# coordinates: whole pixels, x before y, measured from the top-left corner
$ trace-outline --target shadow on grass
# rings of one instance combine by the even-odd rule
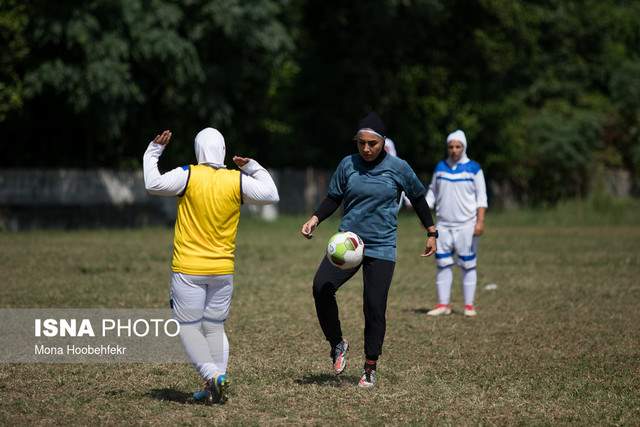
[[[151,389],[146,395],[154,399],[164,401],[170,401],[185,404],[189,403],[193,403],[192,394],[180,391],[170,388],[165,388],[161,389]]]
[[[415,314],[427,314],[431,309],[432,311],[433,307],[429,308],[428,306],[427,308],[423,308],[405,309],[406,312],[412,312]],[[452,308],[452,315],[458,315],[463,314],[463,311],[459,309]]]
[[[359,377],[352,375],[337,375],[325,373],[311,373],[305,375],[301,378],[294,380],[295,384],[304,385],[314,384],[324,386],[339,387],[347,385],[351,386],[355,385],[359,381]]]

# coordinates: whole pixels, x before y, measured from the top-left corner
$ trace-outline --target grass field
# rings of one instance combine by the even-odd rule
[[[638,424],[640,417],[640,223],[631,212],[614,218],[590,212],[578,217],[570,207],[559,213],[539,215],[517,214],[489,216],[486,234],[481,240],[477,302],[480,317],[466,320],[460,313],[461,295],[457,271],[454,293],[455,314],[446,318],[429,318],[424,314],[435,302],[434,261],[418,257],[424,242],[415,216],[402,216],[399,229],[399,258],[389,300],[387,337],[379,366],[379,385],[371,391],[356,388],[362,362],[362,279],[360,273],[338,292],[344,334],[351,342],[350,365],[340,378],[331,374],[328,347],[316,322],[310,286],[326,240],[338,225],[336,221],[324,223],[310,242],[297,235],[302,218],[285,218],[272,225],[243,218],[238,238],[236,288],[227,330],[231,344],[230,373],[234,383],[232,399],[224,406],[205,406],[189,403],[189,395],[201,385],[195,371],[186,364],[139,364],[100,365],[0,364],[0,425],[47,424],[349,424],[575,424],[579,425]],[[165,229],[142,230],[0,233],[1,307],[71,307],[154,308],[166,306],[172,230]],[[497,283],[497,291],[483,290],[486,283]]]

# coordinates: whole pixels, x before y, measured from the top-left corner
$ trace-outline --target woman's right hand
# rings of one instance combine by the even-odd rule
[[[310,239],[313,237],[313,233],[317,227],[319,222],[318,218],[314,215],[308,221],[303,224],[301,229],[301,233],[305,238]]]

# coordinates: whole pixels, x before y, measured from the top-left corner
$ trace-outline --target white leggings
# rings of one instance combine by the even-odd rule
[[[438,294],[439,304],[448,305],[450,302],[453,277],[452,266],[445,266],[447,267],[438,268],[436,276],[436,282]],[[475,295],[477,280],[476,268],[466,270],[461,267],[464,301],[464,305],[473,305]]]
[[[477,274],[476,270],[477,258],[478,237],[474,235],[475,223],[457,227],[448,227],[438,224],[438,229],[440,236],[438,240],[437,251],[435,256],[438,269],[436,276],[439,304],[449,304],[453,277],[452,266],[455,262],[461,267],[464,299],[465,305],[473,305],[474,301],[477,282]]]
[[[226,372],[229,352],[229,344],[224,328],[224,322],[228,316],[233,290],[233,275],[201,276],[181,274],[173,272],[171,279],[171,301],[174,317],[180,324],[180,337],[186,352],[195,367],[203,379],[208,380]]]

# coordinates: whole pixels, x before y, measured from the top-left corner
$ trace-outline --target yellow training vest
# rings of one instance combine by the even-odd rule
[[[235,243],[240,214],[241,198],[241,183],[240,172],[236,170],[216,169],[206,165],[190,166],[190,173],[185,193],[179,200],[175,226],[172,268],[174,272],[195,275],[217,275],[234,274],[234,265]]]

